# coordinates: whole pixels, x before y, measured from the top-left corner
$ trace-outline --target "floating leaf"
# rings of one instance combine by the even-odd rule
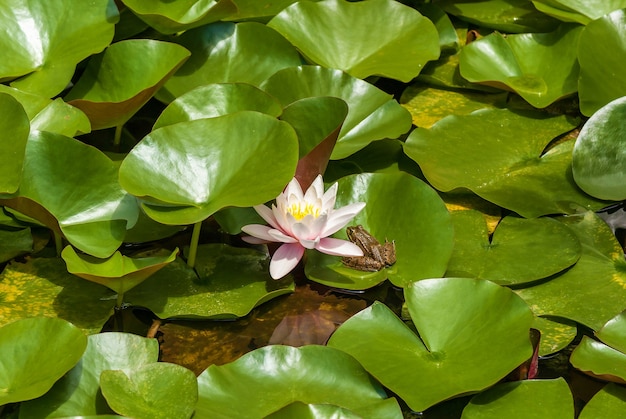
[[[117,165],[110,160],[99,150],[71,138],[52,133],[38,131],[31,134],[27,143],[25,160],[21,184],[16,198],[4,200],[3,204],[36,219],[56,231],[62,232],[70,243],[79,249],[94,256],[105,258],[110,256],[122,243],[126,229],[136,223],[138,208],[135,199],[123,191],[119,186]]]
[[[267,255],[253,249],[233,247],[221,244],[199,245],[196,263],[196,272],[179,259],[152,276],[132,290],[125,294],[125,298],[130,304],[148,308],[160,318],[231,319],[244,316],[257,305],[281,295],[293,292],[293,286],[290,276],[281,281],[274,281],[269,276]]]
[[[578,417],[580,419],[613,418],[619,418],[623,413],[626,408],[626,389],[622,386],[610,383],[605,386],[589,400]]]
[[[479,1],[439,0],[436,4],[450,14],[471,23],[505,32],[521,33],[526,32],[547,32],[551,30],[558,24],[557,20],[538,11],[529,0],[499,0]]]
[[[90,60],[82,76],[65,98],[72,105],[80,109],[88,115],[94,130],[122,125],[130,119],[140,107],[144,105],[165,82],[186,60],[190,54],[186,49],[177,44],[147,39],[135,39],[118,42],[110,46],[101,54]]]
[[[302,61],[296,49],[278,33],[269,27],[255,22],[231,23],[219,22],[189,31],[171,40],[182,45],[192,53],[191,57],[158,93],[157,97],[164,102],[170,102],[175,98],[197,87],[214,83],[238,82],[258,85],[277,71],[287,67],[300,65]]]
[[[562,378],[548,380],[525,380],[501,383],[488,390],[473,397],[463,411],[461,419],[500,419],[506,417],[519,417],[520,413],[525,417],[560,419],[570,419],[574,417],[574,401],[567,382]]]
[[[224,20],[243,21],[241,20],[253,19],[257,21],[264,21],[274,16],[291,4],[296,2],[299,0],[232,0],[236,5],[238,10],[236,14],[230,16]],[[311,1],[320,1],[318,0],[308,0]]]
[[[582,245],[582,256],[572,268],[544,283],[515,291],[530,305],[536,315],[548,315],[570,319],[597,330],[609,320],[624,309],[626,298],[626,265],[622,248],[606,223],[592,212],[580,215],[563,217],[558,219],[575,232]]]
[[[150,217],[161,223],[174,225],[191,224],[204,220],[221,208],[232,206],[246,207],[268,201],[277,196],[293,176],[298,156],[296,135],[291,126],[268,115],[250,111],[243,111],[219,117],[183,122],[158,129],[147,135],[127,156],[122,163],[119,172],[121,185],[129,192],[144,199],[143,208]]]
[[[11,262],[4,270],[0,276],[0,326],[16,320],[36,316],[57,317],[65,320],[84,330],[88,333],[98,333],[111,315],[115,304],[115,298],[108,289],[99,285],[81,280],[68,273],[64,263],[60,258],[41,258],[33,259],[27,258],[26,263]]]
[[[533,0],[532,2],[537,10],[561,20],[568,22],[577,22],[583,24],[588,24],[591,20],[595,20],[612,11],[626,7],[626,0]]]
[[[130,9],[146,23],[160,32],[166,34],[170,34],[187,30],[221,20],[233,14],[237,11],[236,5],[230,0],[211,0],[199,2],[192,0],[175,1],[161,0],[123,0],[124,5]]]
[[[576,121],[563,116],[550,116],[534,111],[512,111],[505,109],[484,109],[467,115],[446,117],[434,124],[431,129],[418,128],[409,135],[404,148],[406,154],[417,162],[430,183],[439,190],[446,192],[458,188],[467,188],[487,200],[529,218],[553,213],[572,213],[584,208],[600,209],[605,204],[583,193],[574,182],[569,173],[571,169],[571,151],[574,141],[567,141],[556,146],[544,153],[545,147],[557,136],[574,128]]]
[[[490,239],[485,220],[482,214],[476,211],[460,211],[452,213],[455,236],[455,246],[446,274],[448,276],[474,277],[488,280],[503,285],[513,285],[538,280],[557,273],[575,264],[581,254],[581,245],[577,237],[569,228],[551,218],[525,219],[510,216],[503,218]]]
[[[546,317],[535,317],[533,328],[541,331],[538,356],[544,356],[553,354],[567,347],[577,336],[577,323],[560,318]]]
[[[334,150],[330,159],[340,159],[346,157],[363,148],[373,141],[385,138],[395,138],[408,131],[411,125],[410,114],[395,101],[392,97],[368,83],[350,76],[338,70],[329,69],[313,66],[300,66],[279,71],[262,84],[261,88],[277,98],[284,107],[300,99],[321,96],[333,96],[344,100],[348,105],[349,111],[341,130]]]
[[[137,419],[187,419],[192,416],[198,397],[198,386],[195,375],[192,371],[175,364],[159,362],[124,370],[106,370],[101,373],[100,380],[101,390],[107,402],[115,412]]]
[[[624,10],[617,10],[588,24],[581,33],[578,48],[578,58],[580,65],[579,91],[580,103],[580,110],[584,115],[589,116],[613,100],[626,95],[626,79],[620,76],[626,72],[626,9]]]
[[[353,358],[339,350],[317,345],[311,345],[300,348],[285,346],[267,346],[250,352],[232,363],[220,366],[212,365],[198,376],[199,398],[195,415],[199,417],[263,417],[295,402],[302,402],[308,404],[325,404],[347,408],[362,417],[375,417],[398,418],[403,417],[395,399],[387,399],[383,388],[371,378]]]
[[[78,362],[87,344],[87,337],[81,330],[64,320],[56,318],[34,317],[11,323],[0,328],[0,369],[2,373],[0,377],[0,406],[7,404],[36,398],[46,393],[56,381],[60,378]]]
[[[582,28],[577,25],[563,25],[551,33],[534,33],[505,36],[496,32],[468,44],[461,50],[459,58],[461,76],[472,82],[481,83],[514,91],[536,108],[543,108],[564,97],[575,93],[578,88],[578,72],[577,49],[578,41]]]
[[[113,413],[100,392],[100,374],[105,370],[117,370],[135,368],[151,363],[157,362],[159,354],[159,347],[157,341],[128,333],[111,332],[98,334],[89,336],[86,349],[79,363],[60,379],[49,392],[37,399],[20,404],[20,418],[54,418],[72,416],[86,416],[109,413]]]
[[[165,108],[153,126],[153,130],[176,123],[205,118],[211,118],[245,110],[261,112],[276,117],[282,113],[282,108],[276,99],[254,86],[244,83],[223,83],[221,84],[212,84],[198,87],[178,97]]]
[[[89,56],[101,51],[111,42],[114,32],[114,26],[119,17],[117,8],[112,0],[96,0],[87,3],[81,0],[65,0],[41,3],[33,3],[27,0],[14,0],[0,5],[0,25],[3,29],[3,35],[0,40],[0,49],[5,57],[0,64],[0,79],[16,79],[10,84],[15,88],[47,97],[52,97],[58,94],[68,85],[78,63]]]
[[[0,194],[5,193],[14,193],[19,187],[22,176],[22,170],[28,137],[30,130],[30,126],[29,119],[22,105],[15,99],[7,94],[2,93],[0,96],[0,105],[2,112],[0,119],[0,130],[3,134],[2,141],[0,144],[0,155],[2,159],[0,166]]]
[[[30,228],[23,229],[14,231],[0,230],[0,263],[8,261],[20,255],[30,253],[33,249],[33,239]]]
[[[615,100],[606,105],[592,115],[582,128],[574,146],[572,160],[572,171],[574,179],[581,189],[593,196],[601,199],[618,200],[626,199],[626,129],[623,122],[626,117],[626,96]]]
[[[329,68],[340,69],[357,78],[363,79],[369,76],[377,75],[408,82],[417,76],[426,62],[439,58],[439,38],[437,30],[431,21],[412,8],[391,0],[372,0],[365,2],[348,2],[344,0],[326,0],[318,2],[298,2],[286,8],[269,22],[268,26],[278,31],[306,56],[310,62]],[[373,20],[386,29],[385,31],[372,31],[370,25]]]
[[[441,278],[416,281],[405,288],[405,295],[411,318],[419,335],[405,325],[389,308],[378,302],[354,316],[338,328],[329,341],[328,345],[346,352],[354,357],[379,381],[404,400],[412,410],[421,411],[439,402],[459,395],[481,391],[493,385],[532,355],[529,332],[533,317],[526,304],[508,289],[484,280],[461,278]]]
[[[356,202],[368,202],[365,208],[349,225],[361,225],[382,243],[386,240],[395,242],[397,260],[395,264],[378,272],[366,272],[353,269],[344,265],[339,257],[325,255],[318,252],[308,252],[305,272],[308,278],[332,287],[351,289],[366,289],[378,284],[388,277],[395,285],[403,287],[410,282],[418,279],[438,277],[444,274],[453,246],[453,231],[450,216],[442,200],[433,189],[415,177],[402,173],[394,174],[361,174],[340,179],[337,197],[337,206],[343,206]],[[340,232],[339,236],[346,239],[345,232]]]
[[[169,254],[150,256],[152,257],[134,258],[123,256],[118,250],[109,258],[105,260],[86,255],[78,255],[71,246],[66,246],[61,255],[67,266],[68,272],[87,280],[106,286],[119,294],[123,294],[136,286],[168,264],[174,261],[178,252],[178,247]]]

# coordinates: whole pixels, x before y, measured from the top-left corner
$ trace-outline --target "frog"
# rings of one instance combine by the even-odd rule
[[[346,231],[349,240],[360,248],[363,252],[365,256],[355,257],[342,257],[342,263],[351,268],[363,271],[375,272],[392,265],[396,262],[395,241],[390,242],[386,240],[384,244],[380,244],[378,240],[374,237],[361,225],[347,227]]]

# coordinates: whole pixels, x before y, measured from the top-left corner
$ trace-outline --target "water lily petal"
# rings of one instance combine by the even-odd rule
[[[302,239],[299,241],[302,246],[307,249],[315,249],[318,245],[321,239],[318,237],[314,238],[316,239],[312,239],[306,240],[307,239]]]
[[[312,203],[316,203],[324,194],[324,187],[322,177],[321,175],[318,175],[307,190],[304,196],[305,200]]]
[[[253,207],[258,214],[269,224],[273,227],[275,228],[279,228],[279,225],[273,211],[268,207],[264,205],[257,205]]]
[[[250,244],[265,244],[270,242],[271,241],[261,239],[253,236],[241,236],[242,240]]]
[[[311,232],[309,228],[306,223],[297,222],[292,225],[292,229],[294,236],[297,240],[301,242],[304,240],[310,240],[316,238],[311,236]]]
[[[298,242],[298,240],[292,236],[288,235],[281,231],[277,229],[269,229],[268,233],[272,239],[271,241],[277,242],[290,243],[294,243]]]
[[[270,271],[270,276],[274,279],[279,279],[286,275],[295,268],[302,257],[305,249],[298,243],[287,243],[289,244],[284,244],[277,249],[272,258],[269,269]]]
[[[333,234],[344,227],[350,220],[364,208],[366,204],[361,202],[357,202],[340,208],[332,212],[329,216],[326,225],[319,236],[325,237]]]
[[[264,225],[254,224],[250,224],[242,227],[242,231],[254,237],[258,238],[267,242],[273,242],[277,240],[269,234],[269,230],[273,230],[269,227]]]
[[[315,249],[323,253],[336,256],[351,256],[349,257],[363,256],[363,252],[358,246],[351,242],[344,240],[333,238],[322,238],[318,244]]]
[[[304,194],[300,185],[295,176],[289,183],[283,193],[287,200],[287,204],[290,205],[294,202],[298,202],[303,200]]]
[[[338,187],[338,183],[334,183],[324,194],[322,198],[322,211],[330,211],[334,208],[336,200],[336,196]]]

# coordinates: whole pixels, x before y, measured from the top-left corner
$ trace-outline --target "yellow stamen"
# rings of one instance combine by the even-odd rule
[[[287,211],[292,214],[295,219],[299,221],[308,215],[313,215],[316,219],[320,214],[320,208],[310,203],[302,202],[297,202],[299,203],[294,203],[287,208]]]

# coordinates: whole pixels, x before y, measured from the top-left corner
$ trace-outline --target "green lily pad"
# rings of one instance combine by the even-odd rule
[[[455,236],[455,245],[446,274],[448,276],[473,277],[490,280],[501,285],[517,285],[541,279],[560,272],[576,263],[582,252],[581,245],[577,237],[569,228],[551,218],[525,219],[510,216],[502,218],[490,241],[487,225],[482,214],[477,211],[457,211],[452,214]]]
[[[330,159],[340,159],[346,157],[363,148],[373,141],[388,138],[395,138],[403,134],[411,128],[411,118],[409,112],[400,106],[391,96],[368,83],[353,77],[341,71],[314,66],[300,66],[279,71],[262,84],[261,88],[278,99],[284,107],[300,99],[311,97],[324,96],[338,97],[347,103],[349,110],[340,132],[336,145]]]
[[[460,19],[480,26],[494,29],[505,32],[519,33],[528,32],[547,32],[553,29],[559,22],[555,19],[538,11],[529,0],[500,0],[478,1],[440,0],[436,4],[450,14]]]
[[[164,0],[123,0],[124,5],[127,7],[143,21],[160,32],[166,34],[170,34],[187,30],[221,20],[233,14],[237,11],[236,5],[230,0],[211,0],[199,2],[195,0],[172,1]]]
[[[72,246],[66,246],[61,255],[67,266],[68,272],[87,280],[106,286],[119,294],[123,294],[136,286],[165,266],[175,260],[178,253],[178,248],[168,254],[166,250],[163,255],[157,255],[149,257],[135,258],[124,256],[117,250],[110,258],[105,260],[86,255],[78,255]]]
[[[538,355],[543,356],[553,354],[567,347],[577,336],[577,324],[572,321],[560,318],[548,317],[542,317],[536,316],[533,324],[533,328],[539,330],[541,334],[540,338]]]
[[[296,49],[276,31],[264,25],[254,22],[230,23],[219,22],[189,31],[171,40],[187,48],[192,54],[190,58],[157,94],[157,98],[165,102],[170,102],[175,98],[197,87],[214,83],[225,83],[230,82],[247,83],[258,86],[262,82],[276,72],[284,68],[300,65],[302,61]]]
[[[326,0],[318,2],[298,2],[284,9],[267,24],[276,30],[292,43],[310,62],[329,68],[340,69],[357,78],[363,79],[369,76],[377,75],[408,82],[417,76],[426,62],[439,58],[439,38],[437,30],[431,21],[412,8],[391,0],[370,0],[366,2],[350,2],[343,0]],[[384,31],[371,31],[372,20],[385,29]]]
[[[100,382],[102,393],[113,410],[117,413],[137,419],[187,419],[192,416],[198,397],[198,386],[195,374],[191,371],[179,365],[169,363],[159,362],[124,370],[106,370],[101,373]]]
[[[606,204],[583,193],[571,178],[571,151],[574,145],[574,141],[566,141],[544,152],[547,145],[557,136],[574,128],[577,122],[565,116],[550,116],[534,111],[512,111],[505,109],[484,109],[466,115],[446,117],[434,124],[431,129],[418,128],[409,135],[404,148],[406,154],[418,163],[429,182],[440,191],[446,192],[458,188],[467,188],[483,198],[528,218],[549,214],[578,212],[582,208],[599,209]]]
[[[20,407],[20,418],[52,418],[78,416],[82,417],[100,414],[113,413],[100,392],[100,374],[106,370],[116,370],[136,368],[148,364],[158,362],[159,348],[157,341],[128,333],[109,332],[89,336],[86,349],[79,363],[65,375],[44,395],[37,399],[22,403]]]
[[[329,340],[328,345],[346,352],[354,357],[379,381],[404,400],[411,409],[421,411],[441,401],[457,396],[481,391],[493,385],[532,355],[532,346],[528,337],[533,316],[527,305],[510,290],[485,280],[461,278],[438,278],[412,282],[405,290],[405,297],[412,320],[419,335],[412,330],[384,305],[378,302],[349,319],[338,328]]]
[[[563,21],[570,22],[576,22],[587,25],[590,21],[600,18],[604,15],[618,9],[626,8],[626,0],[533,0],[532,2],[537,10]]]
[[[564,24],[551,33],[535,33],[505,36],[496,32],[468,44],[461,50],[459,58],[461,76],[474,83],[481,83],[514,91],[536,108],[543,108],[564,97],[575,93],[578,88],[578,69],[577,52],[578,40],[583,27]]]
[[[366,272],[350,268],[343,264],[340,257],[327,255],[316,252],[308,252],[305,267],[305,273],[309,279],[334,287],[350,289],[367,289],[388,278],[396,285],[402,287],[417,279],[438,277],[444,274],[453,246],[453,229],[449,214],[442,200],[435,191],[419,179],[404,173],[393,174],[367,174],[355,175],[340,179],[337,196],[337,208],[356,202],[367,202],[366,208],[351,221],[350,225],[361,225],[382,243],[386,240],[395,242],[397,260],[395,264],[378,272]],[[336,236],[346,239],[345,230]]]
[[[328,418],[353,419],[358,419],[363,417],[347,409],[337,406],[325,404],[306,404],[299,402],[295,402],[265,417],[267,419],[289,419],[293,418],[306,419]]]
[[[622,384],[626,383],[626,313],[622,312],[610,320],[600,329],[595,334],[601,342],[594,340],[588,336],[584,336],[582,341],[574,350],[569,360],[575,368],[599,377],[603,379],[617,382]]]
[[[394,399],[387,399],[383,388],[369,377],[360,364],[347,354],[332,348],[315,345],[308,345],[299,348],[275,345],[263,347],[248,353],[232,363],[219,366],[213,364],[198,376],[199,398],[195,415],[199,417],[263,417],[295,402],[302,402],[308,404],[324,404],[342,407],[350,410],[362,417],[402,418],[402,414]]]
[[[27,228],[13,231],[0,230],[0,263],[8,261],[20,255],[32,252],[33,248],[33,239],[30,228]]]
[[[60,378],[78,362],[87,344],[87,337],[82,331],[67,321],[56,318],[35,317],[21,320],[11,323],[0,328],[0,368],[2,372],[0,379],[0,406],[7,404],[36,398],[46,393],[56,381]]]
[[[54,2],[34,3],[27,0],[14,0],[9,3],[5,2],[0,8],[0,25],[3,29],[3,35],[0,41],[0,49],[5,57],[0,64],[0,79],[16,79],[10,84],[15,88],[47,97],[52,97],[58,94],[68,85],[78,63],[93,54],[100,52],[111,42],[114,32],[114,26],[119,17],[117,8],[112,0],[97,0],[87,3],[81,0],[63,0]]]
[[[622,386],[610,383],[604,387],[589,400],[578,417],[580,419],[594,419],[598,418],[615,419],[619,419],[623,414],[625,408],[626,410],[626,389]]]
[[[119,185],[117,165],[110,160],[100,151],[79,141],[57,134],[40,131],[31,133],[27,145],[21,185],[14,199],[5,200],[3,204],[38,220],[53,230],[62,232],[70,243],[79,249],[94,256],[104,258],[109,257],[121,245],[127,227],[131,227],[137,220],[138,206],[134,198],[123,191]]]
[[[237,5],[237,13],[222,20],[227,20],[240,21],[250,19],[258,21],[265,21],[274,16],[291,4],[296,2],[299,0],[231,0]],[[308,0],[311,1],[320,1],[318,0]]]
[[[66,103],[60,98],[52,100],[42,96],[21,91],[17,89],[4,85],[0,85],[0,93],[5,93],[16,99],[24,108],[30,120],[30,129],[53,132],[71,137],[81,134],[89,133],[91,129],[90,121],[84,113],[78,109]],[[3,105],[7,112],[9,107]],[[11,121],[15,123],[21,119]]]
[[[294,175],[298,155],[296,135],[291,126],[268,115],[250,111],[243,111],[219,117],[183,122],[158,129],[147,135],[125,158],[119,170],[119,182],[128,192],[144,199],[143,208],[150,217],[161,223],[174,225],[191,224],[204,220],[221,208],[232,206],[246,207],[268,201],[277,196]]]
[[[147,39],[136,39],[117,42],[109,47],[101,54],[90,60],[82,76],[65,98],[71,105],[80,109],[88,115],[94,130],[102,129],[121,125],[128,121],[154,94],[166,81],[187,59],[190,55],[189,51],[177,44]]]
[[[529,304],[536,315],[547,315],[560,317],[572,320],[597,330],[610,319],[623,310],[626,299],[626,290],[623,285],[626,281],[626,264],[621,246],[606,223],[592,212],[584,214],[559,218],[559,220],[573,230],[582,244],[582,256],[572,268],[544,283],[515,291]]]
[[[0,94],[0,106],[2,109],[2,115],[0,118],[0,130],[12,141],[3,140],[0,148],[2,159],[0,166],[0,193],[14,193],[19,187],[22,176],[22,170],[28,137],[30,130],[30,124],[28,116],[20,103],[15,99],[7,94]]]
[[[623,122],[626,117],[626,97],[622,97],[609,103],[593,114],[582,128],[574,146],[572,160],[572,171],[575,182],[587,193],[600,199],[619,200],[626,199],[626,129]]]
[[[221,244],[199,245],[195,268],[198,274],[179,259],[175,261],[152,276],[135,288],[125,294],[125,300],[135,306],[147,307],[160,318],[231,319],[245,316],[256,306],[275,297],[293,292],[293,283],[289,276],[280,281],[272,280],[269,275],[267,255],[253,249],[245,248],[237,248]]]
[[[506,104],[508,93],[504,93],[492,94],[488,93],[467,91],[468,92],[460,92],[424,86],[423,84],[414,84],[407,87],[402,94],[400,100],[400,104],[411,112],[413,124],[419,127],[425,128],[429,128],[440,119],[450,115],[465,115],[477,110],[485,108],[501,108]]]
[[[525,380],[501,383],[490,389],[473,397],[463,411],[461,419],[494,419],[524,417],[560,419],[570,419],[574,417],[574,401],[566,381],[561,377],[556,379],[542,380]]]
[[[21,319],[36,316],[56,317],[66,320],[88,333],[98,333],[111,315],[115,304],[115,297],[107,288],[77,278],[67,272],[65,265],[60,258],[42,258],[32,259],[28,258],[26,263],[11,262],[0,275],[0,326]]]
[[[211,84],[193,89],[172,101],[163,111],[153,126],[153,130],[176,123],[205,118],[211,118],[241,111],[255,111],[278,117],[282,112],[282,108],[276,99],[254,86],[244,83],[223,83],[219,84]]]
[[[626,9],[613,11],[609,14],[591,22],[585,27],[580,36],[578,51],[578,58],[580,65],[579,89],[580,109],[584,115],[589,116],[613,100],[626,95],[626,79],[620,76],[626,72]]]

